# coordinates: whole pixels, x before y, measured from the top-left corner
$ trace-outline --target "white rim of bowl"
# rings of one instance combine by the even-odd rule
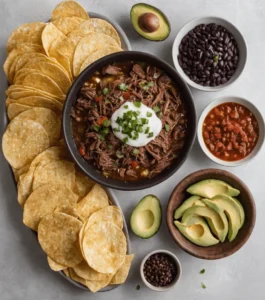
[[[206,107],[203,111],[199,119],[197,129],[197,136],[200,146],[203,151],[211,160],[220,165],[225,166],[232,167],[241,166],[245,164],[254,158],[260,151],[263,145],[264,139],[265,129],[264,120],[261,114],[255,105],[248,100],[244,98],[237,96],[225,96],[219,97],[214,100],[208,105]],[[256,145],[250,154],[244,158],[240,160],[234,161],[225,161],[218,158],[211,153],[208,149],[205,143],[202,135],[202,131],[203,123],[208,113],[214,108],[219,105],[226,103],[230,103],[232,102],[237,103],[242,105],[249,109],[253,113],[257,120],[259,127],[259,137],[258,141]]]
[[[226,87],[230,86],[236,82],[243,72],[245,68],[247,61],[247,55],[248,51],[247,44],[246,40],[238,28],[232,23],[226,19],[220,17],[214,16],[200,16],[202,17],[197,17],[192,19],[184,24],[180,29],[177,34],[174,40],[172,48],[172,57],[174,65],[179,75],[184,79],[187,84],[194,88],[202,91],[213,92],[219,91],[226,88]],[[178,61],[179,47],[180,44],[177,39],[180,34],[185,31],[184,37],[189,31],[185,30],[188,25],[192,22],[203,19],[205,19],[206,18],[212,18],[226,23],[234,29],[242,40],[244,46],[246,51],[246,55],[244,60],[242,63],[242,70],[238,73],[236,77],[233,76],[236,74],[233,74],[229,81],[228,80],[225,84],[214,87],[208,86],[203,86],[198,84],[193,81],[186,75],[181,66],[180,66]],[[229,30],[231,34],[235,35],[234,34]],[[196,27],[197,25],[193,26]]]
[[[182,274],[182,269],[181,264],[179,260],[176,255],[171,252],[167,250],[160,249],[151,252],[146,255],[142,261],[140,268],[140,272],[142,280],[147,287],[155,291],[160,292],[166,291],[172,288],[173,288],[180,279]],[[143,271],[145,262],[146,262],[148,258],[154,254],[158,254],[156,253],[163,253],[167,254],[171,257],[172,257],[176,264],[178,269],[178,272],[176,277],[171,284],[168,285],[164,287],[156,287],[149,283],[146,279]]]

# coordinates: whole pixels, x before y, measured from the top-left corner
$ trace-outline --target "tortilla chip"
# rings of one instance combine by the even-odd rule
[[[133,261],[134,255],[132,254],[130,255],[126,255],[125,260],[121,267],[120,268],[115,274],[112,278],[110,282],[110,284],[122,284],[126,281],[131,265],[132,259]]]
[[[107,278],[104,280],[100,281],[96,281],[86,280],[86,285],[90,290],[90,291],[94,293],[100,290],[105,287],[109,284],[110,280],[111,279]]]
[[[41,186],[33,191],[27,199],[24,206],[23,219],[23,223],[30,228],[37,231],[39,223],[43,217],[54,212],[58,208],[60,212],[66,212],[70,209],[75,207],[76,203],[76,197],[68,187],[63,184],[49,183]]]
[[[74,53],[73,64],[73,74],[74,76],[78,76],[82,64],[88,56],[89,56],[94,52],[98,50],[110,47],[119,47],[116,41],[111,37],[107,35],[100,33],[92,33],[86,37],[81,39],[77,45]]]
[[[84,279],[76,274],[74,270],[72,269],[74,268],[69,268],[69,278],[70,278],[75,281],[85,286],[86,286],[86,282],[85,279]]]
[[[63,272],[66,276],[70,278],[69,268],[65,269],[64,268]]]
[[[8,106],[7,113],[8,117],[10,121],[18,115],[23,112],[27,110],[32,109],[32,107],[30,106],[25,105],[16,103],[12,103]]]
[[[72,189],[73,186],[75,181],[75,172],[74,163],[71,162],[66,160],[55,160],[57,161],[52,161],[47,164],[37,166],[33,176],[33,181],[32,190],[34,190],[43,185],[48,184],[58,183],[59,184],[65,184],[68,188]]]
[[[81,21],[80,20],[84,21],[84,20],[79,18],[73,17],[62,17],[52,21],[52,24],[65,35],[69,34],[71,32],[78,27]]]
[[[74,184],[73,191],[76,195],[78,197],[78,201],[82,200],[91,190],[95,183],[85,175],[83,173],[76,171],[75,183]]]
[[[108,196],[105,191],[100,185],[96,184],[95,184],[91,191],[79,202],[78,201],[77,207],[79,218],[83,221],[85,221],[90,215],[98,210],[103,208],[109,205],[108,198]]]
[[[97,281],[102,281],[108,279],[110,280],[112,278],[112,274],[106,274],[100,273],[96,271],[89,266],[85,260],[84,259],[81,263],[74,267],[73,268],[73,269],[77,275],[86,280]]]
[[[17,169],[21,168],[28,164],[30,164],[35,157],[40,153],[49,147],[49,137],[43,126],[36,122],[31,120],[24,120],[22,119],[16,120],[16,117],[8,126],[3,136],[2,143],[2,147],[4,155],[7,160],[11,166]]]
[[[18,119],[25,120],[30,120],[35,121],[41,124],[48,134],[50,143],[50,145],[52,145],[60,139],[61,123],[61,122],[58,116],[51,110],[46,108],[42,108],[38,107],[39,108],[31,108],[31,109],[24,112],[23,112],[17,116],[17,121]]]
[[[21,176],[27,172],[29,168],[30,165],[27,165],[19,169],[16,169],[12,168],[12,172],[13,171],[16,182],[18,182],[20,180],[20,176]]]
[[[94,62],[103,57],[113,53],[120,52],[121,50],[120,48],[116,47],[109,47],[109,48],[98,50],[94,52],[88,57],[86,58],[82,64],[79,72],[81,73],[84,69]]]
[[[121,42],[118,34],[116,30],[111,24],[106,21],[102,19],[97,18],[93,18],[83,22],[73,31],[68,35],[70,36],[77,35],[81,35],[85,37],[87,35],[94,32],[97,33],[102,33],[107,35],[113,38],[116,42],[119,48],[120,46],[121,48]]]
[[[62,265],[58,263],[48,256],[47,255],[47,260],[50,268],[54,271],[61,271],[68,268],[67,266]]]
[[[42,33],[42,41],[43,47],[47,55],[49,56],[51,46],[54,41],[55,41],[58,43],[66,38],[66,36],[55,26],[51,23],[47,23]]]
[[[52,13],[51,21],[52,20],[53,21],[59,18],[66,17],[76,17],[84,19],[89,19],[88,13],[86,11],[81,5],[74,1],[63,1],[56,6]]]
[[[19,44],[28,43],[40,45],[42,45],[41,36],[43,30],[46,25],[46,23],[40,22],[34,22],[32,23],[26,23],[20,26],[13,31],[9,37],[7,43],[7,47],[6,45],[7,52],[9,52]]]
[[[115,225],[109,222],[103,222],[101,223],[92,224],[84,233],[82,246],[85,258],[90,267],[91,267],[98,272],[108,274],[113,274],[120,268],[123,263],[125,259],[127,249],[126,240],[125,236],[122,230]]]
[[[38,229],[38,239],[41,246],[44,252],[50,257],[57,262],[61,264],[69,267],[73,267],[80,263],[83,260],[81,252],[79,248],[78,240],[78,236],[82,223],[75,218],[66,214],[58,212],[53,212],[55,213],[43,217],[39,224]]]

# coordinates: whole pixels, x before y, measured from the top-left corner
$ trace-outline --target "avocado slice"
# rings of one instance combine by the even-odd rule
[[[156,41],[161,41],[166,39],[170,35],[171,27],[169,21],[163,12],[157,8],[153,6],[143,3],[139,3],[134,5],[131,9],[130,14],[132,24],[134,28],[137,32],[139,34],[143,37],[149,40]]]
[[[205,207],[197,206],[193,206],[185,211],[182,218],[182,223],[186,224],[187,220],[192,216],[190,215],[195,215],[205,217],[212,231],[218,238],[222,243],[225,239],[227,235],[228,231],[228,222],[226,217],[222,209],[219,208],[216,204],[212,203],[211,202],[211,207],[207,206]]]
[[[211,208],[213,203],[217,205],[218,207],[224,211],[228,219],[229,230],[228,233],[228,238],[230,242],[234,240],[237,235],[238,231],[239,230],[241,226],[241,222],[240,211],[237,204],[236,203],[232,198],[226,195],[218,195],[211,199],[212,200],[204,199],[201,201]]]
[[[156,234],[159,229],[161,224],[162,212],[161,205],[159,200],[156,196],[152,195],[147,195],[139,202],[132,212],[130,219],[130,225],[132,230],[138,237],[146,239],[151,237]]]
[[[233,199],[238,206],[240,213],[241,224],[240,229],[244,224],[245,218],[245,214],[244,209],[241,203],[238,199],[231,197],[231,199]]]
[[[175,225],[184,236],[193,243],[197,245],[207,247],[205,246],[210,246],[215,245],[219,243],[219,240],[214,237],[211,232],[206,221],[202,217],[194,215],[189,215],[191,216],[187,219],[185,224],[178,221],[173,222]]]
[[[194,195],[194,196],[189,197],[188,199],[184,201],[182,205],[176,209],[174,215],[174,219],[178,219],[181,218],[185,211],[187,209],[193,206],[194,205],[201,206],[205,206],[205,204],[201,201],[202,197]]]
[[[187,192],[193,195],[196,195],[207,198],[212,198],[217,195],[224,194],[228,195],[229,196],[238,196],[240,192],[239,190],[233,188],[233,187],[226,183],[220,180],[210,179],[206,180],[203,180],[192,185],[187,189]]]

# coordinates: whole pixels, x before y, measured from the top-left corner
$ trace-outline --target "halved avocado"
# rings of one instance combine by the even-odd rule
[[[205,217],[212,231],[218,238],[222,243],[225,239],[227,235],[228,231],[228,222],[226,217],[222,209],[219,208],[216,204],[212,203],[211,207],[206,206],[206,207],[197,206],[193,206],[185,211],[182,218],[182,223],[186,223],[189,218],[191,218],[191,215],[195,215],[203,217]]]
[[[178,221],[173,222],[175,225],[184,236],[193,243],[197,245],[207,247],[205,246],[210,246],[215,245],[219,243],[219,240],[214,237],[211,232],[206,221],[205,221],[203,217],[198,216],[194,215],[189,215],[191,216],[187,219],[185,224]]]
[[[146,239],[151,237],[156,234],[159,229],[161,224],[162,212],[161,205],[159,200],[156,196],[152,195],[147,195],[140,201],[134,209],[131,215],[130,220],[130,225],[132,230],[138,237]]]
[[[228,234],[228,238],[230,242],[234,240],[237,235],[239,228],[240,230],[241,224],[241,220],[240,211],[236,202],[230,197],[226,195],[218,195],[211,199],[212,200],[205,199],[201,200],[208,206],[211,207],[212,203],[216,204],[218,207],[224,211],[228,219],[229,229]]]
[[[187,189],[187,192],[193,195],[196,195],[207,198],[212,198],[217,195],[224,194],[228,195],[229,196],[238,196],[240,193],[240,191],[234,188],[228,184],[220,180],[210,179],[206,180],[203,180],[192,185]]]
[[[186,210],[194,205],[201,206],[205,206],[205,204],[201,201],[202,197],[194,195],[194,196],[189,197],[188,199],[184,201],[182,205],[176,209],[174,215],[174,219],[176,219],[176,220],[182,217],[182,216]]]
[[[156,41],[160,41],[164,40],[169,36],[171,29],[169,21],[163,12],[157,8],[153,6],[143,3],[139,3],[134,5],[131,9],[130,15],[133,26],[136,31],[143,37],[149,40]]]

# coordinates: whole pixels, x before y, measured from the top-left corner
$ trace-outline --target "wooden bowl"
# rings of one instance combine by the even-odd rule
[[[175,242],[186,252],[196,257],[209,260],[220,259],[232,255],[242,247],[248,240],[253,230],[256,219],[256,209],[253,197],[247,186],[236,176],[226,171],[217,169],[204,169],[193,173],[184,178],[175,188],[170,197],[167,208],[167,222],[168,228]],[[216,179],[224,181],[240,191],[238,198],[243,206],[245,213],[245,222],[243,226],[239,231],[237,236],[231,243],[226,239],[224,243],[220,243],[214,246],[204,247],[196,245],[186,239],[174,225],[174,210],[179,207],[190,195],[185,191],[189,186],[204,179]]]

